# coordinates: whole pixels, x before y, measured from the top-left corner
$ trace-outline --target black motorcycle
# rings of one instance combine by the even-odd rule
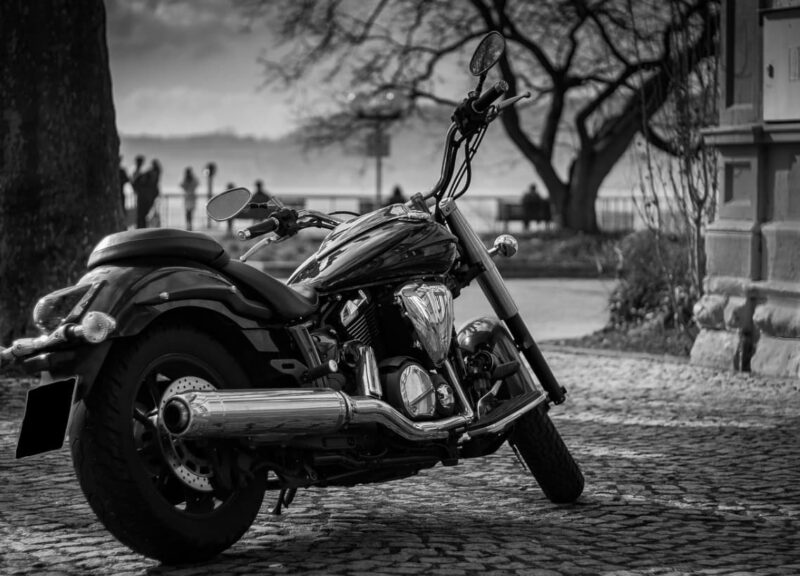
[[[340,215],[251,202],[251,192],[237,187],[210,200],[206,212],[217,221],[229,220],[244,210],[268,210],[268,218],[238,233],[244,238],[262,237],[250,252],[311,227],[330,229],[317,251],[284,283],[228,254],[215,240],[203,234],[167,229],[127,231],[104,238],[90,256],[87,272],[76,285],[48,294],[37,303],[33,317],[43,336],[18,340],[0,352],[0,365],[15,362],[42,375],[42,383],[29,391],[16,457],[23,457],[62,447],[67,427],[75,470],[88,502],[108,531],[134,551],[168,563],[197,562],[214,556],[234,544],[253,523],[267,490],[277,491],[276,513],[291,503],[298,488],[314,486],[349,486],[408,477],[433,466],[492,454],[507,440],[552,502],[569,503],[581,496],[583,476],[548,416],[549,405],[563,403],[566,393],[551,373],[497,270],[492,257],[516,253],[516,240],[505,234],[488,251],[455,202],[469,187],[472,160],[489,124],[528,93],[497,102],[507,89],[502,81],[482,92],[486,74],[504,52],[503,36],[492,32],[480,43],[469,66],[479,85],[456,109],[447,136],[440,180],[429,193],[347,220]],[[456,333],[452,300],[475,279],[499,317],[474,319]],[[456,173],[456,159],[463,144],[463,161]]]

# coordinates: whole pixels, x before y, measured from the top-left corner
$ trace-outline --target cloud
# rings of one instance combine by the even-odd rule
[[[248,28],[244,17],[230,3],[210,0],[106,0],[107,24],[109,48],[115,58],[122,60],[134,58],[140,59],[174,50],[182,51],[186,54],[199,59],[226,50],[226,39],[231,35],[244,33]]]
[[[183,135],[225,132],[263,137],[278,137],[290,131],[294,126],[287,107],[276,102],[269,93],[221,92],[185,87],[173,87],[164,89],[146,88],[138,89],[119,98],[116,104],[119,129],[123,134],[154,135]]]

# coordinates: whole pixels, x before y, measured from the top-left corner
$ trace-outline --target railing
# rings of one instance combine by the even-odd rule
[[[499,207],[501,202],[516,203],[520,201],[520,196],[469,194],[459,200],[459,207],[478,232],[490,233],[503,231],[507,224],[511,231],[523,230],[522,222],[505,223],[499,219]],[[339,193],[335,194],[317,193],[305,195],[295,194],[279,194],[280,199],[289,205],[303,205],[307,208],[325,212],[342,211],[363,213],[374,208],[374,198],[368,195]],[[598,225],[602,231],[626,231],[640,228],[641,224],[633,199],[629,196],[605,196],[597,199],[596,206]],[[157,203],[161,227],[187,228],[183,194],[172,190],[165,190],[159,197]],[[206,196],[199,193],[192,219],[192,228],[196,230],[208,230],[205,208]],[[126,193],[126,205],[129,225],[135,225],[135,198]],[[218,223],[211,221],[211,229],[223,230],[228,226],[224,223]],[[531,222],[530,230],[544,229],[547,224]],[[239,222],[234,227],[244,227],[247,223]]]

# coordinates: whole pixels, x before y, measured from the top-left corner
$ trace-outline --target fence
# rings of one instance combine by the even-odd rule
[[[473,194],[468,194],[459,200],[459,207],[477,231],[482,233],[501,232],[505,228],[504,224],[499,218],[499,207],[502,202],[519,203],[520,197]],[[325,212],[342,211],[361,213],[374,206],[374,197],[361,194],[349,194],[345,193],[327,194],[322,193],[305,195],[293,194],[282,194],[278,197],[287,204],[296,205],[304,203],[306,208]],[[598,224],[601,230],[609,232],[633,230],[642,227],[635,204],[630,196],[608,196],[598,198],[595,204]],[[159,197],[157,203],[161,227],[182,228],[187,227],[182,193],[167,189]],[[192,228],[196,230],[208,229],[208,221],[205,212],[206,196],[200,193],[192,219]],[[126,207],[131,215],[135,212],[135,198],[126,193]],[[524,228],[521,222],[512,222],[509,226],[511,231],[520,231]],[[530,230],[545,229],[545,223],[531,223]],[[211,229],[223,229],[228,225],[211,221]],[[135,222],[135,218],[129,217],[129,224]]]

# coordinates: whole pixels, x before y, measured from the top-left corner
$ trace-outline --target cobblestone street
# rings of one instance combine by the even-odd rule
[[[173,569],[129,552],[104,531],[86,504],[73,473],[67,450],[19,461],[12,456],[25,395],[8,380],[0,382],[0,571],[4,574],[172,574],[176,575],[211,574],[531,574],[675,575],[690,574],[800,574],[800,386],[795,382],[716,372],[669,361],[551,351],[545,355],[570,394],[566,404],[550,412],[586,475],[586,491],[578,504],[564,507],[550,504],[507,447],[491,457],[428,470],[411,479],[352,489],[301,490],[292,506],[279,518],[268,514],[275,497],[269,492],[260,516],[244,538],[213,563]]]

